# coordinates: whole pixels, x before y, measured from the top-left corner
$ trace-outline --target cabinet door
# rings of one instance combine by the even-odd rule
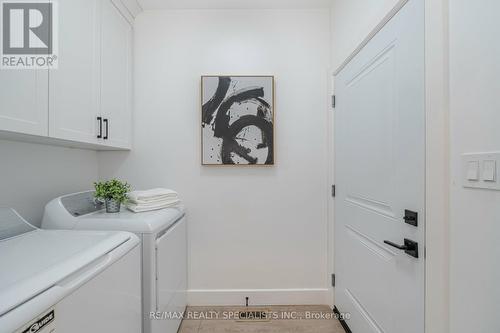
[[[49,133],[51,137],[81,142],[98,143],[97,135],[98,127],[97,117],[99,112],[99,33],[98,0],[66,0],[58,2],[59,14],[59,56],[58,69],[49,70]]]
[[[129,23],[116,8],[111,0],[103,0],[102,4],[101,59],[101,113],[104,119],[108,119],[108,131],[104,133],[106,137],[105,144],[109,146],[120,148],[130,148],[131,144],[132,108],[131,83],[131,72],[132,28]]]
[[[48,75],[47,70],[0,70],[0,130],[35,135],[48,136]]]

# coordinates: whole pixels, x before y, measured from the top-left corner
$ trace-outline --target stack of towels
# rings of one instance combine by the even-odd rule
[[[161,209],[175,206],[179,204],[180,202],[178,195],[178,193],[172,190],[161,188],[152,189],[143,191],[133,191],[128,194],[128,199],[127,208],[136,213],[149,211]]]

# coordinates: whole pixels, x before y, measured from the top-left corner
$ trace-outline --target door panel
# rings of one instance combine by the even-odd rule
[[[49,75],[49,83],[50,123],[49,132],[51,137],[90,143],[98,143],[97,136],[97,117],[99,113],[99,49],[99,21],[98,0],[70,0],[58,2],[59,18],[59,56],[58,69],[50,70]]]
[[[187,278],[187,233],[186,218],[182,218],[162,236],[156,240],[156,256],[157,278],[156,284],[157,298],[156,311],[169,311],[166,309],[171,309],[175,307],[174,300],[180,296],[177,294],[185,294],[185,290]]]
[[[335,78],[337,101],[335,117],[335,176],[337,187],[335,207],[335,269],[336,275],[335,302],[340,311],[351,313],[351,319],[347,322],[353,332],[424,333],[424,194],[425,172],[424,51],[424,15],[423,0],[410,0],[400,11]],[[418,242],[420,249],[419,258],[415,258],[398,249],[385,244],[385,239],[402,245],[405,238]],[[419,213],[419,227],[408,225],[403,220],[405,208]]]
[[[132,27],[122,15],[114,6],[111,0],[104,0],[102,3],[102,36],[101,59],[101,113],[105,119],[109,120],[109,131],[105,144],[115,147],[126,148],[130,148],[131,144],[132,107],[131,86],[131,73]]]
[[[35,135],[48,136],[48,70],[2,70],[0,77],[0,130],[4,130],[14,132]]]

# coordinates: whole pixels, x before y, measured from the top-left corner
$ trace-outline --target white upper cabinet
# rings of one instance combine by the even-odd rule
[[[130,148],[131,144],[132,112],[132,96],[131,81],[132,75],[131,70],[132,46],[132,28],[130,24],[115,7],[111,0],[103,0],[102,5],[101,46],[101,89],[100,112],[104,122],[104,136],[105,144],[121,148]]]
[[[128,6],[136,0],[66,0],[57,2],[57,17],[56,26],[58,33],[58,67],[48,70],[0,70],[0,137],[17,139],[21,137],[12,133],[30,134],[29,141],[98,149],[130,149],[132,138],[132,24],[134,16]]]
[[[22,70],[13,69],[11,70],[0,70],[0,130],[25,134],[45,136],[48,134],[48,97],[47,93],[48,77],[47,70]]]
[[[97,118],[99,111],[99,24],[99,0],[67,0],[58,2],[59,9],[59,67],[49,71],[49,135],[55,138],[88,143],[97,143]]]

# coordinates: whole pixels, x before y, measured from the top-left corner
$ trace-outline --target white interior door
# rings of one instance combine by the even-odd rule
[[[350,313],[351,317],[347,322],[353,332],[424,333],[424,240],[425,148],[424,43],[424,0],[410,0],[400,11],[362,50],[335,78],[337,106],[335,110],[335,181],[337,185],[337,194],[335,202],[335,270],[336,276],[335,303],[340,312]],[[418,259],[415,252],[408,252],[385,243],[389,241],[399,245],[405,245],[404,238],[418,243]],[[405,222],[405,210],[418,213],[418,225],[414,226]]]

